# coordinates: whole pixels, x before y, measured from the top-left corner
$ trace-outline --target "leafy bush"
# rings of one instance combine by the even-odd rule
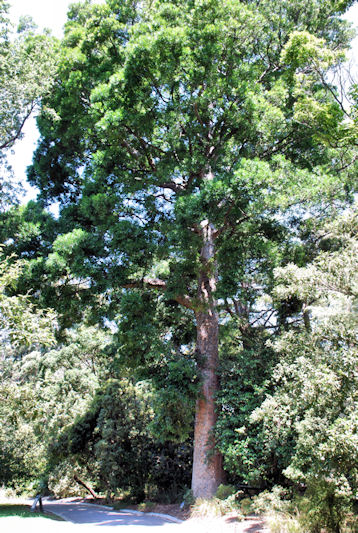
[[[274,370],[273,378],[274,392],[268,395],[260,407],[255,410],[251,416],[252,424],[261,425],[261,440],[267,453],[279,454],[287,463],[282,474],[297,486],[307,486],[306,497],[301,501],[303,526],[313,531],[323,528],[328,531],[337,532],[342,529],[358,488],[357,430],[358,426],[358,376],[356,371],[358,359],[357,329],[358,325],[358,219],[357,205],[325,228],[322,251],[312,263],[302,269],[292,264],[276,271],[277,280],[276,297],[287,300],[300,298],[302,304],[303,314],[297,313],[298,326],[292,330],[283,332],[273,345],[280,359]]]
[[[87,412],[77,418],[73,424],[65,429],[54,444],[52,460],[54,464],[58,458],[66,458],[85,469],[98,490],[106,492],[109,498],[127,490],[135,501],[142,502],[145,498],[163,500],[168,503],[177,499],[178,495],[189,482],[191,455],[191,443],[174,444],[169,442],[159,443],[150,432],[150,425],[153,415],[151,404],[152,389],[148,383],[132,384],[127,378],[118,380],[111,379],[97,393]]]
[[[262,492],[258,495],[252,498],[252,506],[253,510],[259,514],[264,514],[273,512],[285,512],[289,510],[291,505],[291,501],[287,490],[280,486],[274,486],[271,491],[266,490]]]
[[[2,377],[0,385],[0,418],[8,422],[0,426],[0,479],[7,485],[28,490],[31,486],[36,493],[36,481],[48,476],[54,468],[65,459],[56,444],[59,434],[64,428],[69,426],[80,412],[86,411],[98,386],[98,360],[107,341],[106,336],[95,328],[83,328],[67,332],[63,336],[64,344],[48,349],[25,351],[14,359],[12,354],[3,352],[5,357],[0,361],[0,373]],[[70,468],[68,472],[69,480],[73,474]],[[53,462],[52,457],[57,457]],[[57,476],[54,470],[53,475]]]
[[[84,488],[74,480],[74,475],[76,475],[81,479],[87,479],[88,473],[86,469],[80,468],[78,464],[70,459],[64,460],[52,470],[48,478],[48,489],[55,497],[60,498],[76,496],[85,497],[88,493]],[[88,482],[89,486],[91,483],[89,480]]]
[[[320,479],[311,483],[306,492],[304,497],[300,499],[298,507],[301,512],[300,521],[304,528],[314,532],[319,531],[324,528],[326,532],[340,533],[344,527],[348,517],[352,510],[352,495],[348,485],[346,485],[346,490],[342,489],[342,485],[332,480]]]
[[[249,515],[254,512],[253,507],[253,502],[251,498],[242,498],[239,503],[240,510],[243,515],[245,516]]]
[[[298,512],[292,494],[286,489],[280,486],[274,486],[271,491],[266,490],[251,499],[251,510],[259,514],[264,516],[266,522],[271,533],[304,533]]]
[[[252,508],[258,513],[264,516],[269,528],[272,533],[292,533],[307,532],[318,533],[322,531],[333,533],[356,531],[357,520],[351,520],[352,514],[352,496],[347,486],[344,492],[334,480],[325,480],[319,479],[310,485],[303,495],[288,491],[282,487],[276,486],[270,491],[265,491],[252,499]]]
[[[262,404],[268,392],[273,368],[278,359],[273,350],[264,345],[267,339],[264,335],[251,331],[250,345],[240,346],[240,333],[235,327],[231,330],[228,325],[221,350],[220,390],[217,396],[218,414],[215,436],[224,460],[224,467],[229,476],[229,481],[233,483],[247,482],[249,485],[262,486],[267,479],[271,482],[278,482],[282,469],[288,465],[286,458],[271,449],[267,451],[260,429],[257,425],[249,423],[251,414]]]
[[[188,507],[193,505],[195,503],[195,499],[193,493],[194,492],[190,489],[188,489],[184,492],[183,497],[183,501],[185,505],[186,506]]]
[[[138,506],[138,510],[144,512],[149,512],[153,510],[155,506],[155,503],[151,501],[147,501],[140,503]]]
[[[236,493],[236,488],[231,485],[225,485],[221,484],[218,488],[216,492],[215,497],[219,499],[224,500],[233,495]]]

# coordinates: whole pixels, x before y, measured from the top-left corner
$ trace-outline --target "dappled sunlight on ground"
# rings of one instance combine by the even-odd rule
[[[0,518],[0,533],[91,533],[98,532],[98,527],[116,529],[122,533],[142,533],[146,532],[177,533],[269,533],[260,518],[253,518],[239,522],[234,515],[229,515],[219,518],[194,518],[181,522],[175,518],[171,521],[169,515],[154,513],[146,513],[130,510],[117,511],[109,507],[93,504],[89,504],[75,498],[70,498],[62,500],[54,500],[43,498],[45,511],[53,513],[69,521],[54,521],[40,516],[26,517],[13,516]],[[16,499],[13,503],[30,503],[29,501]]]

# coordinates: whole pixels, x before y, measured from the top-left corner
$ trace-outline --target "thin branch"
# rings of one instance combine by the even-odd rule
[[[23,119],[15,135],[8,140],[0,146],[0,150],[2,150],[9,147],[17,140],[18,140],[21,135],[23,128],[25,123],[32,113],[36,105],[36,102],[33,102],[30,107],[29,111],[28,112]]]
[[[224,309],[229,313],[232,318],[236,318],[236,315],[235,314],[232,310],[228,301],[227,300],[226,298],[225,300],[225,304]]]
[[[234,235],[241,223],[242,223],[251,218],[251,215],[245,215],[240,219],[235,221],[235,225],[231,224],[230,223],[230,222],[226,220],[222,227],[215,231],[213,235],[214,238],[216,238],[223,234],[225,230],[231,228],[231,231],[229,235],[230,237]],[[230,208],[228,212],[225,216],[228,216],[231,210]]]
[[[272,66],[270,63],[269,65],[261,75],[257,83],[261,83],[263,79],[266,75],[268,73],[271,71],[272,73],[280,69],[280,65],[276,65],[276,66],[272,68]]]
[[[330,93],[345,115],[345,116],[350,118],[350,114],[348,113],[340,99],[337,96],[335,92],[327,81],[326,81],[324,76],[322,72],[317,68],[318,69],[315,69],[319,76],[321,80],[321,81],[325,87]]]
[[[141,155],[137,150],[124,140],[121,143],[122,146],[127,149],[127,152],[137,160],[139,160],[141,159]]]
[[[358,158],[358,154],[356,154],[350,162],[344,165],[337,169],[337,172],[341,172],[345,170],[355,163],[355,162]]]

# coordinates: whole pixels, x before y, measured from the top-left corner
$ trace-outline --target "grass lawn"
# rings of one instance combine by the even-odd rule
[[[37,511],[33,512],[31,511],[30,506],[26,505],[14,504],[0,504],[0,518],[14,516],[18,516],[24,518],[30,518],[39,517],[46,518],[59,521],[63,521],[61,518],[51,513],[41,513]]]

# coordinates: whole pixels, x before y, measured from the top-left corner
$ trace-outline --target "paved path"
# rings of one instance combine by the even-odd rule
[[[45,510],[56,514],[68,521],[64,522],[51,520],[38,515],[30,518],[10,517],[0,519],[0,533],[100,533],[102,528],[111,528],[110,532],[123,533],[269,533],[261,520],[250,520],[238,523],[219,519],[192,519],[182,523],[175,523],[164,515],[154,516],[148,513],[139,513],[135,511],[115,511],[109,507],[87,504],[73,499],[53,501],[45,499],[44,505]]]
[[[53,501],[48,500],[44,502],[44,510],[56,514],[68,521],[76,524],[111,527],[116,526],[121,526],[121,532],[126,533],[126,527],[132,531],[135,525],[135,532],[146,529],[148,533],[148,527],[153,528],[160,528],[161,532],[165,527],[165,532],[175,530],[179,533],[178,528],[178,523],[163,516],[154,516],[147,513],[139,513],[131,511],[114,511],[111,507],[100,506],[73,501],[63,501],[65,500]]]
[[[116,511],[109,507],[84,503],[80,501],[62,500],[58,501],[45,501],[45,509],[61,516],[74,524],[79,524],[78,529],[83,532],[86,525],[90,529],[85,529],[86,533],[97,533],[98,529],[89,526],[113,527],[120,526],[120,530],[115,530],[119,533],[211,533],[269,533],[260,519],[254,520],[246,520],[242,522],[229,521],[222,519],[193,519],[183,522],[173,517],[152,514],[126,510]]]

